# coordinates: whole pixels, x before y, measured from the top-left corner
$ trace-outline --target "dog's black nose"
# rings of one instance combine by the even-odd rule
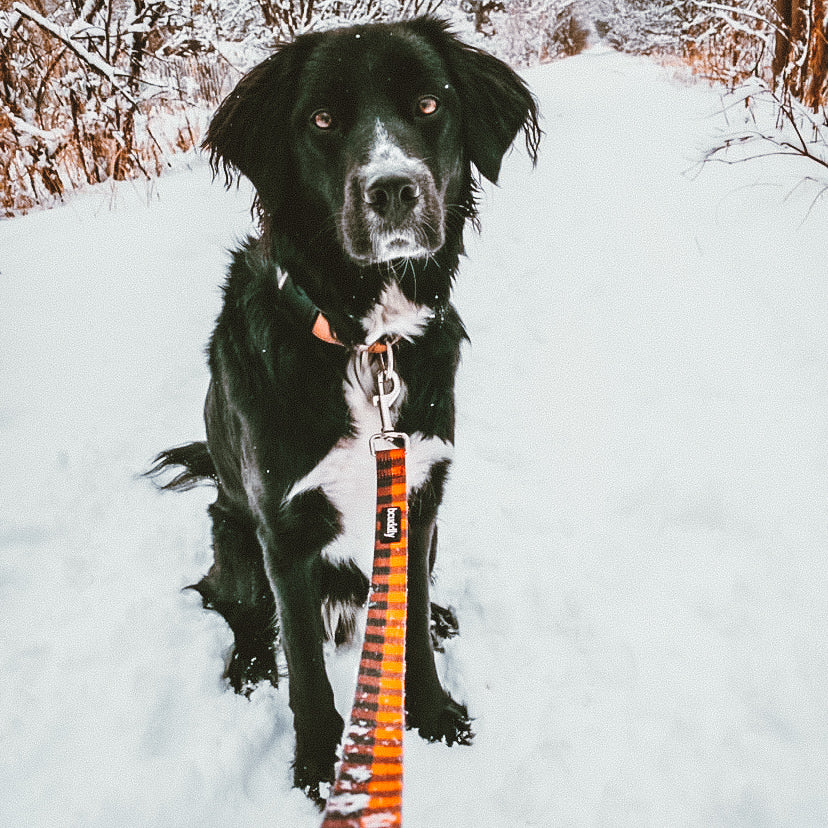
[[[364,200],[377,214],[389,220],[405,217],[419,200],[420,194],[420,186],[409,177],[400,175],[390,176],[385,175],[375,179],[367,183],[364,192]]]

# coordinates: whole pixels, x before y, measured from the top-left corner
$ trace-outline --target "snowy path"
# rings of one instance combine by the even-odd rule
[[[505,167],[501,189],[486,191],[482,237],[471,236],[456,298],[473,339],[460,372],[458,452],[441,524],[438,597],[458,608],[462,634],[445,658],[447,681],[477,719],[475,747],[452,749],[407,738],[406,817],[409,827],[828,825],[828,485],[828,277],[824,265],[828,204],[820,204],[803,223],[812,194],[792,190],[799,172],[772,161],[683,175],[715,132],[717,93],[682,83],[647,62],[594,52],[531,73],[548,132],[537,171],[517,152]],[[290,783],[291,729],[285,694],[261,688],[249,702],[228,692],[219,679],[229,633],[180,588],[198,578],[209,562],[206,491],[161,497],[135,477],[157,449],[199,436],[206,375],[202,350],[217,310],[225,253],[249,223],[247,191],[224,193],[202,166],[158,181],[149,206],[143,186],[88,193],[61,209],[0,223],[0,826],[315,826],[319,816]]]

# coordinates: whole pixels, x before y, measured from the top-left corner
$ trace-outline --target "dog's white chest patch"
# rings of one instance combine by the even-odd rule
[[[397,337],[410,341],[421,335],[429,322],[434,316],[434,312],[430,307],[413,302],[404,295],[395,281],[384,289],[379,300],[362,320],[362,325],[366,332],[366,344],[371,344],[384,337],[393,338]]]
[[[340,440],[308,475],[294,485],[288,495],[289,500],[302,492],[320,488],[336,509],[341,519],[341,532],[320,554],[333,564],[354,562],[370,582],[372,574],[376,510],[376,463],[369,446],[370,437],[382,431],[379,410],[371,401],[376,391],[377,358],[355,353],[350,360],[343,386],[343,393],[350,411],[354,435]],[[348,716],[356,682],[367,609],[326,600],[322,608],[322,618],[328,640],[325,650],[326,669],[334,692],[336,706],[343,718]],[[383,292],[378,303],[362,320],[368,345],[384,337],[413,340],[422,334],[433,314],[431,309],[411,303],[394,284]],[[410,435],[410,444],[406,459],[406,474],[409,497],[426,483],[434,463],[451,459],[452,449],[451,443],[416,432]],[[336,647],[332,641],[341,619],[355,634],[350,646]],[[406,393],[406,385],[402,384],[400,395],[390,410],[395,423]]]
[[[320,488],[340,513],[342,532],[321,554],[333,564],[353,560],[369,580],[372,572],[376,500],[376,464],[369,447],[369,438],[381,431],[380,410],[372,404],[372,397],[376,392],[376,358],[354,353],[349,363],[342,389],[350,411],[355,436],[342,438],[309,474],[295,484],[287,496],[287,501],[304,491]],[[379,302],[363,320],[368,344],[386,336],[413,340],[422,333],[434,313],[430,309],[411,303],[396,286],[384,290]],[[408,495],[425,483],[434,464],[451,458],[452,446],[443,440],[416,433],[410,435],[406,466]],[[392,409],[392,418],[396,418],[407,391],[403,383],[400,394]]]

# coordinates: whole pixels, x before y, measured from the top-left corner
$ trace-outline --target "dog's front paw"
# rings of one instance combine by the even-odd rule
[[[330,788],[334,780],[335,772],[336,753],[335,749],[329,756],[300,757],[298,752],[293,766],[294,772],[294,787],[298,788],[321,809],[323,808]]]
[[[334,780],[334,767],[332,762],[329,768],[323,770],[315,764],[310,765],[298,761],[294,763],[294,787],[299,788],[321,811],[324,807],[327,797]]]
[[[321,808],[324,804],[329,786],[334,780],[338,746],[341,739],[344,726],[342,718],[334,711],[327,721],[327,726],[321,727],[319,722],[315,722],[312,728],[307,729],[297,726],[297,740],[295,761],[293,766],[294,772],[294,786],[300,789]]]
[[[408,711],[407,722],[408,728],[416,728],[421,736],[430,742],[445,741],[447,745],[459,744],[470,745],[474,735],[471,729],[471,721],[466,707],[456,702],[446,694],[439,703],[428,705],[420,705]]]

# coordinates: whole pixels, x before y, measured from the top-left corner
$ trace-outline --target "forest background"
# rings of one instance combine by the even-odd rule
[[[0,0],[0,216],[9,217],[58,202],[73,190],[90,184],[141,177],[149,180],[175,165],[175,157],[200,145],[210,113],[244,73],[282,42],[301,32],[349,21],[384,20],[431,12],[449,20],[463,38],[522,68],[576,53],[599,41],[621,51],[687,64],[695,72],[730,89],[741,109],[772,106],[778,128],[760,130],[754,117],[738,117],[739,126],[709,153],[725,161],[767,151],[806,156],[824,172],[828,167],[826,100],[828,93],[828,4],[827,0],[440,0],[109,0]]]

